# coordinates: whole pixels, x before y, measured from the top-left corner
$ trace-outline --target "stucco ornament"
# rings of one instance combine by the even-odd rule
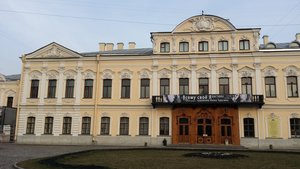
[[[192,28],[190,28],[194,31],[209,31],[214,29],[214,22],[212,18],[210,18],[203,16],[199,16],[199,17],[191,19],[190,21],[192,22]]]

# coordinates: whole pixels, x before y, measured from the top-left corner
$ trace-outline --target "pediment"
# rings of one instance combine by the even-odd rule
[[[211,15],[198,15],[189,18],[182,22],[178,25],[175,28],[172,32],[191,32],[210,31],[229,31],[236,30],[236,29],[228,20],[217,16]]]
[[[41,48],[31,53],[25,55],[26,57],[26,59],[41,59],[45,58],[46,59],[50,59],[54,58],[57,59],[74,58],[78,58],[82,57],[80,54],[59,44],[54,42]]]

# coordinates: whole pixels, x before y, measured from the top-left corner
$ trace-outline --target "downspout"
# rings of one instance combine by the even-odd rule
[[[100,69],[100,55],[97,55],[96,58],[97,65],[96,72],[96,76],[95,93],[94,106],[93,123],[93,130],[92,141],[95,145],[96,144],[96,140],[97,132],[96,134],[97,128],[96,130],[97,124],[96,126],[97,121],[96,118],[97,120],[97,115],[98,103],[99,95],[98,97],[99,93],[99,77],[100,71],[99,73]]]
[[[17,109],[16,118],[15,133],[14,140],[17,141],[18,128],[19,122],[20,105],[21,103],[21,95],[22,85],[24,81],[23,78],[24,80],[23,72],[24,74],[24,68],[26,59],[25,55],[21,55],[23,56],[21,57],[22,63],[21,78],[18,85],[18,96]],[[23,89],[26,90],[28,89]]]

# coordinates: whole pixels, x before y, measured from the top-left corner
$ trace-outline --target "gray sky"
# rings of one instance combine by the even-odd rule
[[[78,52],[87,52],[98,51],[98,42],[109,42],[113,43],[124,42],[126,48],[128,42],[133,41],[137,43],[137,48],[147,47],[151,47],[150,32],[172,31],[175,26],[184,20],[192,16],[201,14],[202,9],[207,14],[216,15],[230,20],[232,24],[238,28],[251,27],[261,27],[261,37],[268,34],[271,42],[290,42],[295,40],[295,34],[300,32],[300,0],[249,0],[245,1],[237,0],[188,0],[184,1],[180,0],[0,0],[0,73],[7,75],[20,73],[21,69],[21,60],[18,58],[23,54],[29,53],[39,48],[52,42],[56,42]]]

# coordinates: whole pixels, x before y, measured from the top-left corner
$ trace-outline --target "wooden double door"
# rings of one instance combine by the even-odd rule
[[[172,133],[172,138],[173,144],[181,143],[190,144],[226,144],[224,143],[239,145],[240,141],[239,135],[238,122],[237,110],[233,108],[230,112],[227,108],[224,113],[221,108],[207,109],[200,109],[196,110],[187,108],[181,109],[173,110]]]

